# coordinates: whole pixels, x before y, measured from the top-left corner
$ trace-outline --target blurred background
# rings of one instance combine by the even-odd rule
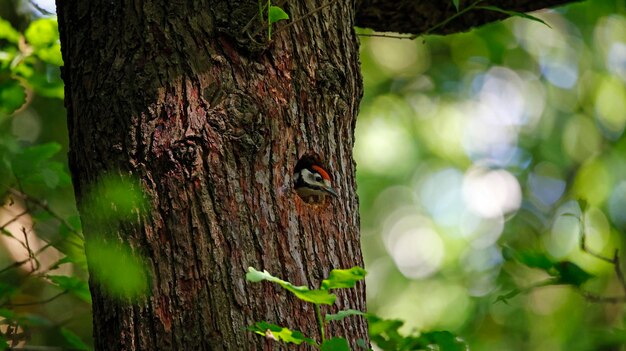
[[[406,321],[401,331],[449,330],[465,339],[473,350],[622,350],[626,340],[624,303],[600,303],[597,298],[625,295],[612,264],[580,249],[580,237],[584,233],[589,251],[610,259],[623,246],[626,227],[626,140],[623,136],[626,119],[626,3],[618,0],[593,0],[533,14],[550,25],[518,17],[460,34],[408,40],[362,36],[361,55],[365,92],[357,125],[355,153],[360,201],[363,249],[366,261],[369,312]],[[0,187],[16,183],[9,170],[19,178],[17,190],[0,211],[0,313],[0,332],[5,340],[30,340],[28,344],[83,348],[92,345],[89,301],[80,229],[67,168],[67,131],[62,99],[63,88],[58,69],[61,61],[52,2],[0,1]],[[565,260],[582,271],[567,279],[559,268]],[[557,277],[565,284],[531,288]]]

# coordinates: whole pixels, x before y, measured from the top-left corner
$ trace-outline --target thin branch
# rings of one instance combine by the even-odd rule
[[[440,22],[427,29],[423,32],[419,34],[415,34],[407,36],[388,34],[378,33],[364,34],[366,33],[358,34],[358,36],[371,37],[377,37],[399,39],[403,39],[414,40],[419,37],[428,35],[432,32],[439,28],[444,26],[453,20],[476,8],[483,0],[478,0],[473,3]]]
[[[45,211],[60,222],[74,234],[78,236],[83,239],[82,234],[76,229],[65,219],[52,210],[47,203],[18,190],[11,188],[7,191],[17,197],[28,203],[28,202],[32,203],[36,205]]]
[[[24,303],[7,303],[0,306],[7,307],[15,307],[30,306],[44,304],[51,302],[60,297],[68,293],[70,291],[66,290],[65,290],[49,298],[42,300],[32,302]]]
[[[11,219],[2,225],[0,226],[0,230],[4,230],[6,227],[15,222],[21,217],[29,213],[28,210],[24,210],[24,211],[16,215]]]
[[[24,237],[25,247],[27,251],[31,264],[31,273],[36,271],[40,266],[40,264],[31,248],[28,240],[28,236],[25,227],[22,227],[22,232]]]
[[[359,36],[368,37],[379,37],[386,38],[399,39],[414,40],[416,36],[412,35],[408,36],[404,35],[387,34],[381,33],[358,33],[355,35]]]
[[[281,32],[289,28],[295,24],[303,20],[324,9],[332,5],[332,4],[337,2],[339,0],[330,0],[329,2],[319,7],[312,10],[300,17],[291,21],[291,22],[276,30],[274,33],[276,35]]]
[[[615,273],[621,285],[625,295],[626,295],[626,280],[623,273],[621,268],[621,264],[619,256],[619,250],[616,249],[614,255],[613,263],[614,265]]]
[[[624,296],[618,297],[620,296],[607,297],[598,295],[585,291],[580,291],[581,295],[587,300],[590,302],[597,303],[626,303],[626,296]]]

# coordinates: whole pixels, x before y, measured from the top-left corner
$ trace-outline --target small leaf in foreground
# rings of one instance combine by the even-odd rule
[[[351,350],[348,343],[346,339],[337,337],[333,338],[325,341],[321,346],[321,350],[324,351],[349,351]]]
[[[269,8],[269,12],[268,16],[270,25],[279,21],[289,19],[289,15],[281,8],[277,6],[270,6]]]
[[[299,299],[316,304],[322,304],[333,305],[337,295],[331,294],[326,290],[322,289],[310,289],[304,286],[295,286],[292,284],[279,278],[273,276],[268,272],[264,270],[263,272],[258,271],[252,267],[249,267],[246,275],[246,279],[252,282],[269,281],[277,284],[296,295]]]
[[[248,327],[247,329],[255,333],[274,340],[281,341],[287,343],[292,343],[298,345],[302,344],[303,342],[312,345],[317,346],[316,342],[312,339],[304,336],[302,332],[295,330],[290,330],[290,329],[273,324],[265,322],[258,322],[253,325]]]
[[[335,269],[331,271],[328,279],[323,280],[322,284],[322,288],[327,290],[339,288],[351,288],[355,286],[356,282],[365,279],[366,271],[360,267],[356,266],[349,269]]]

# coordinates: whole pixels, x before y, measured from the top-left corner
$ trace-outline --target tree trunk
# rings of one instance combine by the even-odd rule
[[[123,242],[148,262],[150,294],[136,302],[112,297],[96,278],[90,282],[93,299],[95,341],[97,350],[206,350],[277,350],[278,344],[242,330],[253,322],[264,320],[304,331],[306,335],[318,338],[313,308],[268,284],[250,285],[243,280],[247,266],[265,269],[296,284],[317,287],[331,269],[362,265],[353,153],[355,119],[362,90],[354,21],[381,30],[424,31],[430,26],[419,18],[436,23],[455,13],[451,1],[397,1],[397,7],[388,7],[389,1],[370,0],[356,1],[290,1],[282,5],[292,17],[289,23],[276,25],[269,41],[266,23],[259,18],[259,2],[248,0],[107,1],[103,0],[77,1],[58,0],[57,4],[62,46],[70,138],[70,164],[87,244],[97,241],[102,231],[97,213],[87,211],[83,200],[94,183],[111,174],[137,177],[149,201],[149,210],[132,223],[121,223],[105,235],[105,240]],[[293,168],[304,155],[315,156],[326,164],[340,197],[316,206],[304,203],[293,190]],[[353,343],[360,338],[367,340],[365,321],[358,317],[334,323],[327,334],[346,337]],[[341,292],[333,310],[347,308],[364,309],[364,285]],[[450,23],[456,31],[485,21],[480,19]],[[524,0],[520,9],[531,10],[533,5]],[[563,3],[543,0],[542,5]]]
[[[271,42],[244,41],[248,34],[257,41],[266,40],[267,28],[258,21],[258,1],[166,1],[159,3],[128,1],[123,7],[110,1],[59,1],[57,5],[65,66],[63,71],[71,142],[70,163],[79,205],[91,186],[106,174],[137,176],[150,202],[149,215],[108,235],[129,245],[149,262],[150,296],[134,304],[110,297],[98,280],[91,280],[96,350],[224,349],[229,350],[277,349],[278,345],[242,329],[261,319],[302,331],[309,336],[318,337],[313,308],[268,284],[246,284],[244,277],[248,265],[267,270],[298,285],[317,287],[332,269],[363,265],[359,243],[358,203],[355,191],[355,167],[352,157],[355,119],[362,91],[357,42],[353,29],[354,5],[342,0],[312,16],[305,16],[316,9],[316,1],[295,2],[286,8],[293,18],[306,17],[289,30],[274,34]],[[319,206],[304,203],[293,190],[293,169],[301,155],[314,155],[327,164],[340,196]],[[360,317],[333,324],[330,335],[367,339],[366,323]],[[364,285],[339,295],[336,308],[364,309]],[[100,230],[94,215],[80,208],[88,244]]]

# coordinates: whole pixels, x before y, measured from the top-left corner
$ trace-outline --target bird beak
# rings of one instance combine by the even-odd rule
[[[338,197],[338,194],[336,192],[332,187],[328,186],[326,187],[324,187],[323,190],[328,193],[335,197]]]

